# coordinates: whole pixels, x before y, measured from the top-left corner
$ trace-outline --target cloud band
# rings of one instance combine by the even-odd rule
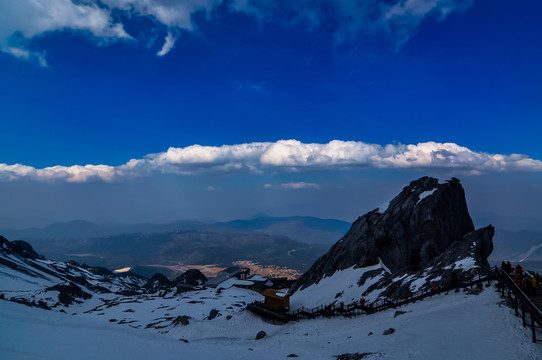
[[[472,174],[478,174],[484,172],[542,172],[542,161],[519,154],[505,155],[474,151],[453,143],[424,142],[413,145],[394,144],[382,145],[351,141],[334,140],[326,144],[312,143],[305,143],[295,140],[282,140],[275,142],[257,142],[233,145],[213,146],[194,145],[183,148],[170,148],[164,152],[150,154],[141,159],[133,159],[120,166],[96,165],[53,166],[40,169],[25,165],[0,163],[0,180],[31,179],[41,181],[85,182],[95,180],[110,182],[151,175],[158,173],[186,175],[221,173],[263,173],[267,171],[292,172],[328,170],[344,170],[356,168],[411,169],[452,169]]]

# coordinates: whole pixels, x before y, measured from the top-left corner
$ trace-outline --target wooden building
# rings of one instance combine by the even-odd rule
[[[264,304],[265,307],[276,310],[289,310],[289,304],[290,294],[285,292],[272,289],[266,289],[260,294],[265,297]]]

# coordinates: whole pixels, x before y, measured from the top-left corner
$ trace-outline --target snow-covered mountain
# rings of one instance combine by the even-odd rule
[[[30,245],[23,241],[16,241],[10,242],[0,235],[0,256],[1,296],[12,301],[47,309],[64,307],[74,303],[81,303],[96,296],[113,295],[137,294],[142,292],[142,286],[147,283],[147,279],[129,272],[118,274],[113,273],[107,269],[99,267],[82,266],[74,262],[63,262],[49,260],[36,253]]]
[[[115,274],[104,268],[48,260],[34,251],[30,245],[22,241],[9,241],[0,236],[0,359],[175,359],[184,358],[207,359],[274,359],[290,357],[314,359],[538,359],[542,351],[541,343],[533,344],[529,333],[493,286],[474,291],[462,291],[439,294],[403,307],[355,317],[321,318],[292,321],[284,325],[272,324],[245,310],[247,304],[264,299],[258,292],[236,286],[239,280],[229,279],[217,288],[198,287],[205,277],[195,271],[173,281],[158,275],[149,280],[129,273]],[[401,298],[406,294],[414,294],[428,286],[443,284],[447,275],[453,273],[465,280],[487,267],[487,257],[491,250],[492,227],[474,231],[468,213],[455,214],[466,207],[463,199],[449,195],[462,189],[456,180],[441,184],[430,178],[423,178],[407,186],[402,194],[388,205],[365,215],[352,226],[352,230],[331,249],[331,254],[319,259],[321,269],[335,269],[310,282],[299,285],[290,302],[292,309],[355,301],[363,295],[369,304],[385,297]],[[372,229],[376,248],[367,247],[361,228]],[[176,286],[178,282],[193,281],[196,290],[179,292]],[[406,241],[409,253],[403,251],[396,255],[391,244]],[[409,222],[402,223],[393,216],[410,213]],[[451,229],[446,241],[438,237],[441,229]],[[399,225],[408,230],[404,238],[392,234],[400,232]],[[387,225],[381,233],[375,230],[379,221]],[[388,242],[381,243],[380,234],[388,234]],[[358,262],[349,264],[346,260],[356,258]],[[433,227],[427,225],[427,219],[433,219]],[[412,256],[422,249],[424,256]],[[427,243],[433,243],[436,249],[429,249]],[[451,223],[461,228],[447,228]]]
[[[138,297],[115,297],[108,303],[95,299],[87,300],[88,304],[72,304],[65,312],[49,311],[0,300],[0,359],[92,360],[203,359],[283,359],[296,357],[302,359],[425,359],[501,359],[536,360],[542,352],[542,346],[531,342],[530,333],[493,288],[487,288],[478,295],[470,295],[463,292],[437,296],[402,308],[359,317],[304,320],[278,325],[265,322],[251,313],[239,310],[244,303],[258,297],[247,290],[232,287],[217,295],[215,290],[194,292],[183,296],[159,298],[146,295]],[[218,309],[222,315],[208,321],[210,309]],[[262,330],[268,335],[257,341],[255,335]]]

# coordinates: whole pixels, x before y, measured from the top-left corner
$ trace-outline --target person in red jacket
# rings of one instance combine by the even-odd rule
[[[514,279],[517,286],[521,288],[521,273],[517,273],[516,271],[515,278],[516,279]]]

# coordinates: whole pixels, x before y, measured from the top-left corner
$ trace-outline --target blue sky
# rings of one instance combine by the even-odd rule
[[[487,199],[473,200],[477,212],[540,217],[542,150],[540,144],[542,106],[542,24],[539,20],[542,3],[530,1],[391,0],[387,1],[301,1],[120,0],[50,1],[10,0],[0,3],[0,192],[17,211],[3,214],[2,227],[78,218],[119,221],[163,221],[178,218],[209,218],[248,217],[260,211],[276,215],[313,215],[351,219],[390,197],[409,181],[424,174],[459,177],[479,194],[489,187],[496,192],[513,185],[519,191],[497,205],[487,206]],[[354,193],[357,203],[345,204]]]

